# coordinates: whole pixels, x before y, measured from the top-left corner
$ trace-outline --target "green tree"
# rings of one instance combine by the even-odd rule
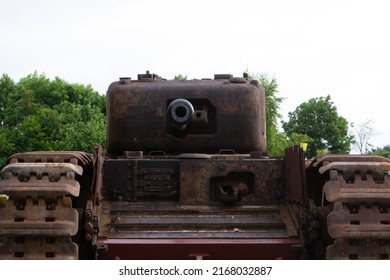
[[[329,95],[325,97],[313,98],[308,101],[303,103],[296,108],[294,112],[288,112],[289,121],[283,122],[282,127],[287,135],[291,135],[294,133],[304,134],[312,138],[313,140],[309,145],[307,151],[307,157],[311,158],[317,154],[317,150],[327,150],[331,153],[349,153],[351,145],[353,142],[353,137],[348,134],[348,123],[346,119],[338,115],[336,107],[332,101]]]
[[[390,159],[390,145],[387,145],[381,148],[379,148],[379,147],[372,150],[369,154],[385,157],[385,158]]]
[[[280,156],[284,154],[284,150],[288,145],[287,138],[285,134],[279,131],[278,127],[279,121],[282,117],[280,113],[280,106],[284,99],[284,98],[278,96],[278,83],[275,77],[270,78],[267,74],[254,74],[250,75],[244,74],[244,76],[248,76],[248,79],[257,80],[261,84],[264,89],[266,98],[266,131],[267,147],[268,153],[272,156]]]
[[[15,89],[15,84],[13,80],[7,75],[5,74],[4,73],[0,79],[0,127],[4,127],[5,111],[8,106],[9,101],[9,97],[11,94],[12,96]]]
[[[105,116],[106,106],[105,97],[94,91],[90,85],[71,84],[57,77],[52,80],[48,78],[43,74],[40,75],[36,72],[21,79],[16,84],[5,73],[0,79],[0,165],[4,164],[7,157],[14,153],[38,150],[79,150],[91,152],[95,144],[99,143],[105,146],[106,121]]]
[[[1,127],[0,128],[0,168],[2,167],[6,160],[13,152],[15,150],[14,145],[15,144],[10,141],[9,140],[9,132],[5,129]]]

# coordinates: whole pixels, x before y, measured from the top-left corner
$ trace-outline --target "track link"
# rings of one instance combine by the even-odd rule
[[[333,244],[326,248],[326,259],[390,259],[390,177],[387,172],[390,168],[390,162],[381,157],[363,156],[333,156],[329,155],[317,159],[314,165],[321,166],[318,171],[322,174],[329,174],[329,180],[325,183],[323,190],[326,200],[333,205],[333,209],[327,217],[327,231],[334,240]]]
[[[72,208],[72,197],[78,197],[80,192],[80,184],[76,179],[76,175],[82,175],[83,171],[82,166],[88,164],[91,160],[87,154],[80,152],[32,152],[30,153],[16,154],[10,158],[7,166],[1,171],[3,178],[0,182],[0,193],[8,195],[0,198],[0,259],[78,259],[78,245],[72,242],[72,237],[78,232],[79,222],[79,214],[76,209]]]

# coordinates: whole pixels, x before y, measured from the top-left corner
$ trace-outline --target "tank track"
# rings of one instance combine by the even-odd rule
[[[390,162],[381,157],[369,156],[346,156],[328,155],[314,159],[313,166],[317,168],[321,174],[328,174],[328,179],[323,187],[323,199],[330,203],[331,211],[327,216],[326,222],[328,235],[335,240],[326,249],[326,259],[364,259],[368,260],[385,259],[390,259],[390,176],[388,172],[390,168]]]
[[[78,232],[79,224],[79,212],[72,207],[72,197],[78,197],[80,193],[80,184],[75,178],[83,173],[83,166],[90,163],[91,159],[87,154],[80,152],[33,152],[13,155],[2,171],[3,178],[0,182],[0,193],[8,195],[0,198],[0,259],[78,259],[78,245],[72,241],[72,237]]]

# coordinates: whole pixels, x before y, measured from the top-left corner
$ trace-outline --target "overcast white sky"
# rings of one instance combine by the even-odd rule
[[[286,120],[287,114],[309,98],[330,95],[340,114],[351,123],[359,124],[372,118],[376,134],[371,141],[376,146],[390,145],[389,105],[390,75],[390,2],[385,0],[356,0],[352,1],[336,0],[319,1],[309,0],[241,0],[237,1],[229,0],[150,0],[146,1],[118,0],[105,1],[97,0],[46,0],[0,0],[0,74],[6,73],[16,80],[36,71],[52,78],[57,76],[71,83],[91,84],[94,89],[104,94],[111,82],[126,75],[135,79],[137,74],[149,70],[165,78],[172,78],[177,74],[186,75],[190,78],[213,77],[213,73],[229,73],[240,77],[245,68],[254,73],[265,73],[276,78],[279,84],[279,95],[286,98],[281,108]]]

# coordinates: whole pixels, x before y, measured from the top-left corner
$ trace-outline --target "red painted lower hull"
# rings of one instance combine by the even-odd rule
[[[300,255],[299,247],[300,241],[297,239],[106,239],[99,242],[100,247],[107,247],[107,251],[99,253],[99,259],[126,259],[130,260],[165,259],[169,260],[180,259],[214,259],[218,260],[239,259],[299,259]]]

